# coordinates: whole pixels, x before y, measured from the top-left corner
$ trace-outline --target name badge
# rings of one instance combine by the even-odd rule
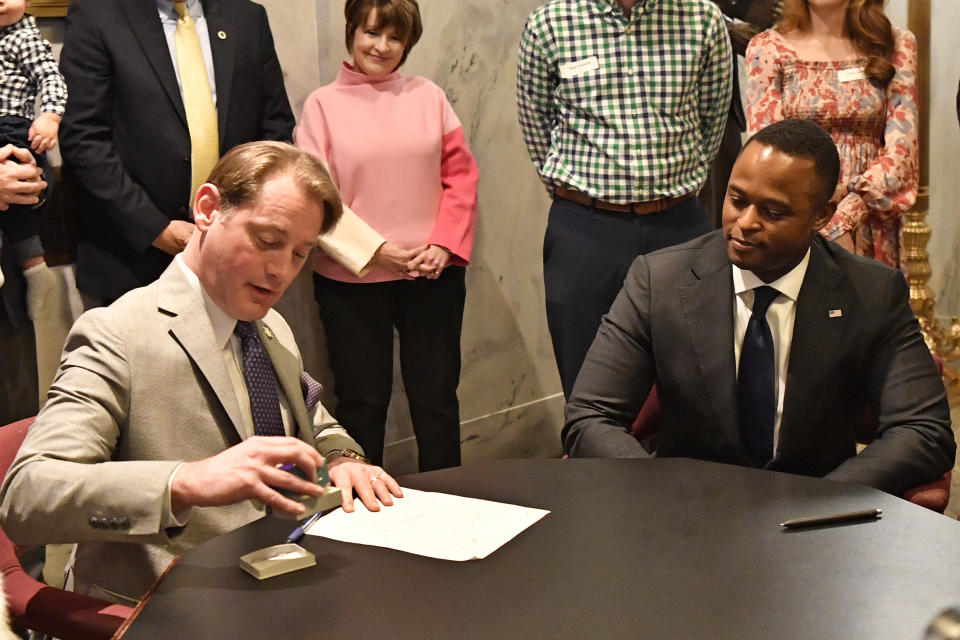
[[[581,75],[595,70],[599,68],[599,62],[597,56],[591,56],[584,59],[560,65],[559,70],[561,78],[566,79]]]
[[[847,82],[868,78],[864,68],[860,67],[856,68],[844,69],[837,72],[837,76],[840,83]]]

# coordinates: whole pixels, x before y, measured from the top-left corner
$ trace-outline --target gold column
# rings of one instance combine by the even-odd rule
[[[948,362],[960,358],[960,322],[955,316],[949,328],[941,328],[935,316],[936,298],[927,284],[932,272],[926,247],[931,235],[931,229],[925,220],[929,209],[930,188],[929,183],[929,116],[930,60],[930,30],[931,0],[908,0],[908,28],[915,34],[918,44],[918,85],[919,194],[914,209],[906,214],[902,234],[902,264],[906,272],[910,290],[910,305],[920,323],[928,348]],[[947,371],[955,383],[957,376]]]

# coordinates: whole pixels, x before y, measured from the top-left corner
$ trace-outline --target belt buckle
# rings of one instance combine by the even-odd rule
[[[644,213],[636,212],[641,215],[656,213],[660,213],[668,208],[671,200],[670,198],[659,198],[659,199],[642,203],[638,203],[634,206],[638,208],[642,205],[648,205],[648,209]]]

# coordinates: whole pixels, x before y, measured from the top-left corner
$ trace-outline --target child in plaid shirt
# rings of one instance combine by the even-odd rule
[[[52,184],[49,165],[46,161],[44,153],[56,145],[59,126],[67,98],[66,84],[58,69],[48,42],[41,37],[34,17],[24,13],[31,0],[0,0],[0,145],[9,143],[31,150],[39,166],[43,169],[48,186]],[[42,249],[37,238],[31,208],[35,210],[38,206],[11,205],[8,210],[0,214],[0,243],[3,235],[8,235],[21,265],[26,266],[28,262],[42,262]],[[39,93],[41,99],[40,114],[36,116],[36,100]],[[0,287],[4,281],[0,271]]]

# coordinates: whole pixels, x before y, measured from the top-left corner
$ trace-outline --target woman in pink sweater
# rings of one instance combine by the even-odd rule
[[[392,389],[394,328],[399,336],[401,369],[419,452],[419,470],[426,471],[460,464],[459,407],[456,393],[460,372],[460,338],[465,294],[464,277],[473,244],[479,171],[465,141],[461,125],[441,89],[422,77],[406,77],[396,72],[423,31],[416,0],[348,0],[345,7],[347,48],[353,62],[344,62],[335,81],[308,96],[295,142],[326,162],[350,212],[314,253],[315,293],[325,328],[337,399],[337,416],[375,464],[382,464],[386,416]],[[344,256],[373,252],[370,260],[357,269]]]

